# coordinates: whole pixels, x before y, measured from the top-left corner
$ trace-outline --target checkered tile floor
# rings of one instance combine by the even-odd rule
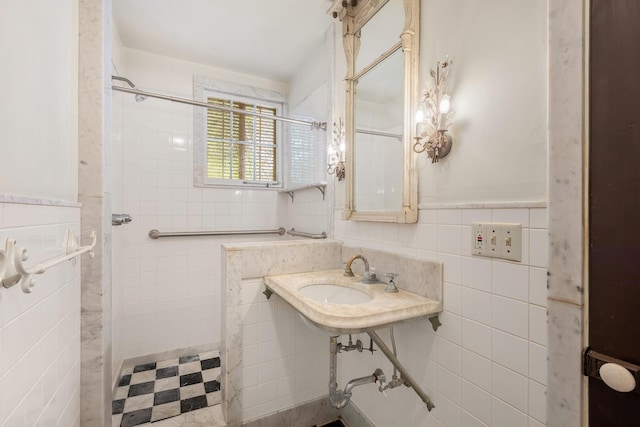
[[[221,372],[219,353],[215,351],[193,356],[188,356],[130,367],[124,367],[115,397],[112,403],[113,426],[128,427],[149,423],[175,416],[180,414],[220,403],[221,399],[219,377]]]

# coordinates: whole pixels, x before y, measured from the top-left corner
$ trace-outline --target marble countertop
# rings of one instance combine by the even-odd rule
[[[386,284],[361,284],[361,276],[349,277],[343,276],[344,269],[270,276],[265,277],[265,283],[268,287],[296,309],[305,317],[327,331],[338,333],[357,333],[388,326],[394,323],[417,317],[436,315],[442,311],[442,302],[427,298],[401,289],[398,293],[388,293],[384,291]],[[323,303],[302,295],[298,290],[304,286],[321,283],[337,285],[354,288],[364,292],[372,297],[371,301],[358,304],[331,304]]]

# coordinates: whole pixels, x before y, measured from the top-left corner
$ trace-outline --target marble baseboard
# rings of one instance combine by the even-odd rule
[[[346,407],[341,410],[341,417],[349,427],[376,427],[360,410],[352,401]]]
[[[330,421],[339,417],[341,411],[331,407],[327,396],[326,397],[299,405],[289,409],[283,410],[259,419],[249,421],[241,424],[242,427],[271,427],[294,426],[307,426],[318,425]],[[363,427],[367,424],[361,424]],[[233,425],[229,423],[229,427]]]

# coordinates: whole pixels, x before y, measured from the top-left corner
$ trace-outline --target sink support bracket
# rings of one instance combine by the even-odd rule
[[[437,331],[438,327],[442,325],[442,324],[439,320],[439,316],[437,315],[428,318],[432,325],[434,331]]]
[[[266,297],[268,301],[273,294],[273,291],[267,286],[265,286],[265,290],[262,292]]]
[[[369,331],[367,333],[383,353],[400,373],[404,382],[414,390],[425,404],[430,412],[435,406],[431,400],[415,381],[412,377],[375,331]]]

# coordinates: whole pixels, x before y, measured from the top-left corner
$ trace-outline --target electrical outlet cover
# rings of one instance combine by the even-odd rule
[[[485,224],[479,223],[472,223],[471,242],[471,252],[473,255],[484,256],[489,256],[486,251],[487,247],[487,228]]]

